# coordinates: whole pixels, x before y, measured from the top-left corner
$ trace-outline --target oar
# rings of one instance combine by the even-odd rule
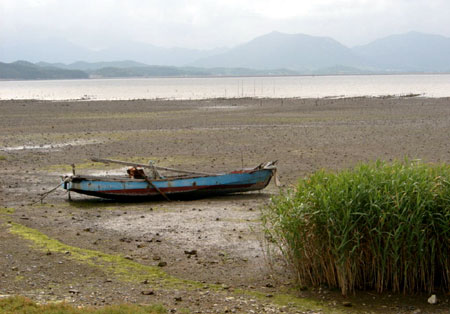
[[[147,176],[144,177],[144,178],[147,183],[151,186],[159,193],[168,201],[171,201],[166,194],[162,191],[150,180],[149,180]]]
[[[137,167],[147,168],[151,168],[153,167],[159,170],[163,170],[168,171],[182,173],[200,175],[216,175],[218,174],[209,173],[194,171],[181,170],[172,168],[162,167],[153,165],[134,163],[115,160],[96,158],[92,158],[91,160],[95,162],[112,163],[120,164],[125,165]]]

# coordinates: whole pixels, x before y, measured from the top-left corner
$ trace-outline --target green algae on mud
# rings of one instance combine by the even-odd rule
[[[10,232],[20,236],[25,239],[30,240],[34,243],[34,247],[43,251],[49,252],[61,253],[70,252],[71,254],[67,258],[96,267],[101,267],[103,271],[107,271],[123,281],[130,282],[141,282],[145,280],[152,281],[162,287],[171,287],[184,286],[188,284],[201,286],[200,284],[192,281],[181,280],[167,274],[158,267],[143,265],[125,258],[120,255],[114,255],[67,245],[57,240],[53,239],[42,233],[36,230],[17,223],[10,223]]]
[[[84,313],[99,314],[115,313],[128,314],[158,314],[167,313],[167,310],[161,305],[140,305],[122,304],[102,307],[98,308],[94,307],[80,307],[76,308],[63,302],[44,304],[39,304],[28,299],[22,296],[13,296],[5,298],[0,298],[0,313],[13,313],[18,314],[22,313],[31,314],[80,314]]]
[[[3,219],[5,219],[15,213],[15,209],[10,207],[1,207],[0,210],[0,226],[1,228],[4,221]]]
[[[183,110],[172,110],[152,112],[148,111],[134,112],[113,112],[115,113],[107,112],[96,112],[66,113],[60,114],[52,119],[65,120],[95,120],[99,119],[103,120],[108,119],[116,119],[120,120],[129,119],[148,119],[155,120],[164,118],[165,119],[175,119],[181,115],[187,114],[185,113],[191,110],[187,108]]]
[[[332,308],[328,306],[317,301],[305,298],[301,298],[290,294],[284,293],[277,294],[272,294],[270,302],[279,306],[291,305],[295,306],[298,310],[308,311],[313,310],[322,313],[338,314],[339,313],[350,313],[354,312],[349,310],[343,311],[337,308]],[[233,293],[244,295],[250,297],[256,298],[260,300],[268,301],[267,293],[265,293],[258,291],[253,291],[241,289],[235,289]]]
[[[45,252],[51,252],[64,254],[64,257],[94,267],[100,268],[104,271],[113,275],[121,281],[139,283],[145,281],[150,282],[155,289],[178,289],[193,290],[207,286],[210,290],[219,292],[225,290],[224,286],[213,284],[206,284],[190,280],[185,280],[177,278],[166,273],[158,267],[154,266],[143,265],[119,255],[114,255],[92,250],[67,245],[55,239],[51,238],[35,229],[27,227],[17,223],[13,222],[8,224],[10,232],[32,242],[32,247]],[[276,294],[271,298],[270,302],[278,306],[289,305],[293,305],[299,309],[321,309],[321,313],[343,313],[337,309],[330,308],[318,302],[308,299],[300,298],[287,294]],[[241,289],[234,289],[233,294],[243,295],[260,299],[261,300],[268,301],[265,293]],[[70,256],[65,253],[70,251]]]
[[[9,214],[13,214],[15,211],[15,209],[10,207],[4,207],[0,208],[0,215]]]

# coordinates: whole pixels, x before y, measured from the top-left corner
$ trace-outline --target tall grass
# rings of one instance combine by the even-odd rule
[[[336,173],[321,170],[307,178],[300,180],[296,189],[291,189],[272,199],[271,204],[263,210],[263,220],[267,235],[277,243],[297,274],[301,285],[326,285],[340,288],[344,295],[359,289],[375,289],[379,292],[387,291],[410,293],[421,291],[431,292],[437,289],[450,290],[450,165],[434,165],[407,161],[388,163],[380,161],[360,165],[351,170],[346,170]]]

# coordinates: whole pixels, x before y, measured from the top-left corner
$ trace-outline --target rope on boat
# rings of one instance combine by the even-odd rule
[[[257,167],[254,169],[263,169],[272,170],[272,175],[274,179],[274,182],[277,187],[281,187],[282,186],[278,176],[278,170],[276,166],[275,165],[277,164],[278,160],[274,160],[276,161],[273,161],[261,164]]]
[[[40,195],[40,199],[30,204],[30,206],[32,206],[38,203],[39,201],[42,205],[44,199],[50,194],[56,190],[60,187],[65,183],[67,182],[66,179],[64,181],[60,183],[55,187],[41,194]]]
[[[276,187],[280,187],[282,186],[278,176],[277,169],[278,168],[274,168],[273,173],[274,178],[274,182],[276,186]]]

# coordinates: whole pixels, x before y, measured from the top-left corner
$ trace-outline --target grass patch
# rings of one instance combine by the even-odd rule
[[[10,223],[10,232],[33,242],[35,247],[44,252],[64,253],[64,257],[70,259],[99,268],[103,271],[114,275],[121,281],[139,283],[145,280],[151,281],[152,288],[177,289],[195,290],[207,286],[209,290],[216,291],[221,291],[225,288],[221,285],[207,284],[189,280],[182,280],[167,274],[158,267],[143,265],[125,258],[119,255],[112,255],[92,250],[84,249],[67,245],[49,237],[34,229],[15,223]],[[292,295],[286,294],[275,294],[269,301],[264,293],[255,291],[236,289],[233,293],[256,298],[282,306],[291,304],[300,309],[316,309],[320,308],[323,313],[340,313],[339,309],[333,309],[315,301],[303,298],[298,298]],[[135,313],[133,312],[110,312],[113,313]],[[111,313],[109,312],[92,312],[95,313]],[[25,313],[42,313],[41,312],[27,312]],[[68,251],[72,254],[69,255],[65,254]]]
[[[16,211],[14,210],[16,209],[7,207],[3,207],[1,208],[0,209],[0,215],[3,214],[12,214]]]
[[[14,281],[17,282],[21,281],[25,279],[25,277],[20,275],[18,275],[14,277]]]
[[[268,237],[278,245],[298,276],[300,284],[318,286],[322,284],[339,288],[344,295],[359,289],[375,289],[379,292],[387,291],[413,293],[422,291],[431,292],[437,289],[450,291],[450,165],[433,165],[407,161],[388,163],[379,161],[336,173],[321,170],[300,181],[295,189],[288,190],[273,199],[270,205],[263,209],[263,222]]]
[[[72,254],[68,258],[96,267],[101,268],[102,270],[114,275],[121,280],[127,282],[141,282],[145,280],[151,281],[157,285],[167,287],[184,287],[188,284],[199,288],[201,284],[193,281],[181,280],[167,274],[158,267],[143,265],[125,258],[120,255],[114,255],[92,250],[80,248],[64,244],[43,234],[36,230],[16,223],[12,223],[10,229],[11,233],[16,234],[27,240],[31,240],[35,244],[37,248],[45,252],[52,251],[50,252],[64,253],[68,251]]]
[[[73,112],[60,114],[55,117],[51,117],[52,119],[65,120],[96,120],[115,119],[119,120],[132,119],[144,119],[159,120],[163,119],[165,120],[182,118],[190,109],[186,109],[184,110],[163,111],[147,112],[117,112],[109,113],[103,112],[99,113],[91,112],[71,113]]]
[[[318,311],[321,313],[352,313],[353,311],[349,310],[343,311],[338,308],[333,308],[329,307],[322,303],[318,301],[313,300],[304,298],[300,298],[290,294],[284,293],[274,294],[270,299],[270,302],[277,305],[282,306],[293,305],[298,309],[302,311]],[[268,301],[267,294],[262,292],[239,289],[235,289],[234,291],[236,294],[240,294],[261,300]]]
[[[22,313],[31,314],[80,314],[84,313],[99,314],[158,314],[167,313],[167,310],[161,305],[134,305],[126,304],[101,307],[102,308],[86,307],[76,308],[65,303],[40,305],[22,296],[15,296],[6,298],[0,299],[0,313],[13,313],[18,314]]]
[[[0,155],[0,161],[6,161],[7,159],[7,157],[3,155]]]

